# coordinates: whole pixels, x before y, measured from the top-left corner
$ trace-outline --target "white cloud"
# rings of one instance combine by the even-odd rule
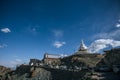
[[[66,42],[55,41],[53,45],[54,46],[57,48],[59,48],[66,44]]]
[[[3,28],[2,27],[1,32],[6,33],[8,33],[12,31],[8,28]]]
[[[20,59],[16,59],[17,62],[22,62],[22,60]]]
[[[63,31],[61,30],[53,30],[54,36],[57,37],[62,37],[63,35]]]
[[[11,60],[9,66],[12,67],[14,67],[23,63],[24,62],[20,59],[16,59],[12,61]]]
[[[120,27],[120,23],[117,23],[116,26],[118,29]]]
[[[111,39],[100,39],[96,40],[92,43],[91,44],[88,49],[89,49],[90,52],[98,52],[103,49],[109,47],[108,45],[113,46],[111,47],[116,47],[120,46],[120,41],[118,41]]]
[[[8,46],[5,44],[0,44],[0,48],[4,48]]]
[[[62,57],[67,57],[69,55],[65,54],[60,54],[61,57],[64,58]]]

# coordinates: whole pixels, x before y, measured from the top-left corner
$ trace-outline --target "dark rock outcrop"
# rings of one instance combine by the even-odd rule
[[[62,63],[68,66],[87,66],[94,67],[99,60],[101,59],[102,55],[98,54],[76,54],[78,55],[74,55],[67,57],[63,58],[61,61]]]
[[[97,65],[99,66],[100,65],[109,65],[107,66],[112,67],[114,65],[120,65],[120,48],[116,48],[109,50],[105,51],[104,58],[102,59],[101,60]]]
[[[13,70],[8,70],[10,69],[2,66],[0,66],[0,72],[1,76],[0,74],[0,80],[51,80],[51,72],[44,69],[44,68],[32,66],[26,65],[21,65],[17,67],[16,70],[12,71]]]
[[[8,77],[7,73],[11,72],[11,69],[3,66],[0,66],[0,80],[3,80],[7,78]]]

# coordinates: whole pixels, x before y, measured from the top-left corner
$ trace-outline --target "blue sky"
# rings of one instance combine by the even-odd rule
[[[90,50],[94,52],[98,52],[103,49],[107,49],[109,47],[115,47],[120,46],[120,1],[118,0],[0,0],[0,53],[0,64],[8,66],[15,65],[18,63],[28,62],[30,58],[35,58],[42,59],[45,52],[51,53],[54,54],[65,54],[69,55],[75,52],[73,50],[77,50],[80,44],[81,39],[83,39],[85,43]]]

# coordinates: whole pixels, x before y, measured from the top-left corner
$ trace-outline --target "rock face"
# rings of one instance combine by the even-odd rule
[[[120,65],[120,48],[116,48],[114,49],[113,49],[105,51],[104,58],[97,64],[100,65],[107,65],[111,67],[113,65]]]
[[[80,71],[72,71],[64,70],[56,69],[52,69],[48,68],[47,70],[51,72],[52,76],[52,80],[84,80],[86,79],[81,79],[87,74],[92,72],[89,71],[82,70]]]
[[[94,67],[99,60],[101,59],[102,55],[98,54],[78,54],[74,55],[71,56],[67,57],[66,57],[61,60],[62,62],[63,63],[65,64],[63,65],[72,66],[87,66]]]
[[[51,80],[51,72],[48,71],[43,68],[39,67],[34,67],[36,66],[32,67],[34,66],[24,65],[19,65],[21,66],[17,67],[15,71],[8,71],[10,72],[6,71],[6,74],[3,74],[0,79],[1,80]],[[3,67],[2,70],[4,70]]]
[[[101,55],[102,54],[76,54],[66,57],[59,59],[59,61],[56,60],[55,65],[59,63],[60,65],[58,66],[67,66],[67,69],[52,68],[48,67],[40,66],[36,65],[36,63],[41,63],[41,61],[34,59],[36,60],[32,60],[29,62],[31,62],[30,64],[34,63],[34,65],[21,65],[16,68],[16,70],[12,71],[12,70],[3,66],[0,66],[0,80],[81,80],[83,76],[84,76],[88,73],[92,73],[88,71],[87,71],[83,69],[84,70],[79,70],[76,68],[77,70],[73,69],[76,67],[82,67],[86,66],[95,67],[96,65],[96,63],[100,65],[108,65],[110,66],[119,64],[120,66],[120,48],[116,49],[112,49],[108,51],[105,51],[105,54]],[[44,63],[43,61],[42,63]],[[84,78],[83,80],[85,80]]]
[[[2,75],[6,74],[6,73],[11,71],[11,69],[9,68],[3,67],[5,66],[0,66],[0,75]]]
[[[19,69],[24,72],[20,73],[22,74],[18,73],[17,72],[17,77],[18,75],[17,80],[25,80],[23,79],[28,80],[50,80],[51,76],[51,73],[48,71],[40,67],[38,67],[32,66],[34,67],[30,66],[24,67],[23,66]],[[20,72],[18,68],[16,71],[19,71]],[[14,80],[17,78],[15,77],[13,80]]]
[[[5,66],[0,66],[0,80],[4,79],[8,76],[5,75],[12,70],[9,68],[3,67]]]

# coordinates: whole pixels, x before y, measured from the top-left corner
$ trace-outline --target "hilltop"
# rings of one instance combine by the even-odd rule
[[[103,57],[103,55],[97,54],[74,54],[76,55],[72,55],[68,57],[66,57],[62,59],[61,60],[64,65],[71,66],[80,66],[78,67],[83,66],[95,67],[96,63]]]
[[[104,51],[105,53],[104,54],[104,58],[100,60],[102,61],[98,61],[100,62],[96,65],[107,65],[111,67],[113,66],[111,65],[120,65],[120,48],[115,48],[113,49]]]
[[[120,61],[119,55],[120,57],[120,48],[116,48],[118,49],[113,49],[105,51],[105,53],[103,54],[73,54],[73,55],[62,58],[54,59],[53,60],[51,59],[49,57],[49,60],[51,60],[51,64],[47,64],[47,60],[46,59],[44,63],[44,59],[42,60],[33,59],[31,60],[29,65],[25,65],[23,64],[17,67],[16,70],[12,70],[8,68],[1,66],[0,67],[0,80],[87,80],[87,76],[85,75],[91,75],[92,73],[91,68],[102,65],[106,65],[110,66],[118,64],[120,64],[119,59]],[[31,65],[33,61],[34,63],[35,64]],[[56,62],[55,63],[55,64],[52,63]],[[91,78],[90,80],[92,80]]]

